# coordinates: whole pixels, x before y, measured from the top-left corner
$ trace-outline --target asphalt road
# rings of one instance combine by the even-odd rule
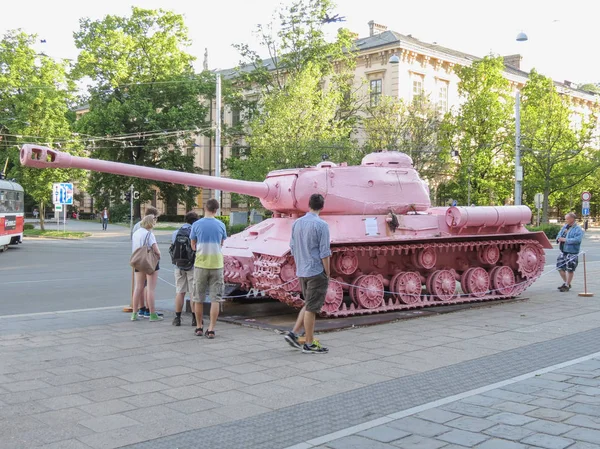
[[[26,238],[22,245],[9,247],[9,251],[0,254],[0,315],[7,315],[129,305],[131,292],[131,269],[129,262],[131,247],[128,228],[109,225],[108,231],[102,232],[100,224],[69,221],[66,230],[94,232],[93,236],[82,240],[57,240],[34,238]],[[174,299],[173,273],[168,252],[168,242],[171,231],[158,231],[157,236],[162,255],[162,262],[156,292],[156,300]],[[56,225],[46,227],[52,230]]]
[[[0,253],[0,316],[6,315],[94,308],[129,305],[131,289],[131,269],[128,263],[131,251],[128,228],[110,225],[107,232],[103,232],[99,223],[68,221],[67,230],[87,231],[93,233],[92,237],[81,240],[57,240],[29,238],[20,246],[11,246],[8,252]],[[159,303],[172,305],[175,293],[172,267],[168,253],[168,246],[172,231],[157,231],[156,235],[163,256],[156,293],[156,298]],[[592,228],[587,234],[582,248],[587,251],[588,275],[596,276],[600,261],[600,228]],[[557,249],[546,250],[546,270],[552,270],[558,254]],[[582,277],[582,260],[576,276]],[[558,275],[552,275],[559,284]],[[56,225],[49,225],[49,229]]]

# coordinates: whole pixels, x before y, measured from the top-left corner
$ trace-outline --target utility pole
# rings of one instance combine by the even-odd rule
[[[523,171],[520,162],[521,133],[520,124],[520,93],[517,89],[515,96],[515,189],[514,193],[515,197],[514,205],[521,205],[522,189]]]
[[[220,178],[221,174],[221,78],[219,72],[216,75],[216,122],[215,145],[215,176]],[[219,203],[221,208],[221,193],[220,189],[215,189],[215,198]]]

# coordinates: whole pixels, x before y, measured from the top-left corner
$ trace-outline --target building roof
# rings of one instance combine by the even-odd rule
[[[420,40],[410,35],[406,35],[389,30],[370,36],[354,40],[354,50],[362,52],[388,46],[398,46],[427,54],[434,57],[439,57],[462,65],[471,63],[483,59],[479,57],[433,43],[428,43]],[[579,89],[563,82],[554,81],[555,85],[578,94],[588,100],[592,101],[598,96],[588,91]],[[529,72],[520,69],[520,68],[505,64],[505,72],[510,75],[521,78],[524,83],[529,77]],[[240,70],[246,72],[252,71],[254,67],[251,63],[237,68],[232,68],[219,71],[220,74],[225,77],[233,77]],[[275,70],[275,65],[273,59],[270,58],[262,60],[263,65],[269,70]]]

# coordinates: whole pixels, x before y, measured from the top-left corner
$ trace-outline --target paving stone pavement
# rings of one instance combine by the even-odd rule
[[[332,352],[322,356],[304,355],[289,348],[275,332],[219,323],[216,340],[193,337],[189,316],[178,329],[167,320],[157,323],[127,321],[126,313],[110,310],[0,318],[0,448],[170,448],[217,447],[221,448],[352,447],[384,448],[539,447],[600,448],[600,361],[594,359],[399,418],[396,413],[600,351],[600,301],[576,296],[582,279],[578,278],[575,290],[562,295],[556,291],[557,277],[555,273],[538,280],[526,293],[529,300],[320,335]],[[600,264],[588,263],[589,291],[597,291],[600,286]],[[348,433],[340,438],[319,442],[317,438],[339,431]],[[343,430],[367,423],[366,428]]]

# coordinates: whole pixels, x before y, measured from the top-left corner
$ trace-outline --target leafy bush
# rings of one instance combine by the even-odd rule
[[[541,231],[545,233],[549,240],[555,240],[560,232],[561,226],[556,224],[543,224],[539,226],[533,226],[529,225],[525,227],[531,232]]]
[[[229,226],[229,216],[217,216],[214,218],[220,219],[218,220],[222,221],[225,225],[227,229]]]
[[[24,223],[24,225],[23,229],[26,230],[30,230],[35,228],[34,224],[30,223]]]
[[[111,223],[121,223],[129,221],[130,217],[130,205],[127,203],[123,203],[125,204],[114,205],[109,208],[110,220]]]
[[[237,224],[229,227],[228,228],[228,235],[232,236],[231,235],[239,233],[246,229],[249,226],[245,224]]]

